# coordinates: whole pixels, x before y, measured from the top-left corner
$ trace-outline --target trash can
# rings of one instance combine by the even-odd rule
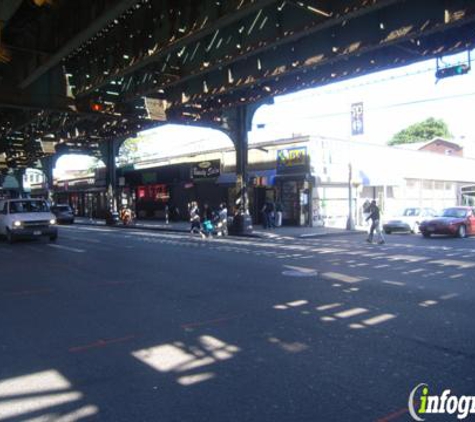
[[[249,234],[253,232],[252,220],[251,216],[246,214],[236,214],[238,215],[234,216],[232,226],[231,226],[229,231],[234,234],[240,235],[241,234]]]
[[[117,225],[119,222],[120,221],[118,212],[112,212],[108,211],[106,215],[106,220],[105,218],[106,225]]]

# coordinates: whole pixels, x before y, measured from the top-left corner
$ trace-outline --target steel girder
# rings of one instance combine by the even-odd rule
[[[30,96],[18,96],[22,110],[12,111],[13,101],[0,103],[0,150],[7,151],[5,140],[7,136],[22,134],[25,139],[23,149],[39,135],[80,144],[94,143],[105,138],[133,133],[158,123],[146,119],[143,96],[166,99],[168,120],[206,124],[222,121],[228,113],[222,112],[244,104],[255,103],[277,95],[330,83],[368,73],[472,48],[474,44],[475,8],[472,0],[208,0],[198,2],[194,0],[84,0],[91,8],[85,13],[84,1],[79,12],[71,2],[55,0],[56,8],[35,18],[37,42],[32,41],[31,13],[22,9],[25,32],[18,45],[25,50],[14,50],[14,63],[9,70],[0,70],[0,85],[29,86]],[[59,74],[64,67],[68,90],[74,95],[77,109],[59,108],[51,98],[46,100],[44,116],[30,110],[34,100],[41,97],[42,80],[49,78],[56,85],[63,83],[53,73]],[[12,34],[21,27],[21,19],[15,16],[10,21]],[[45,29],[51,22],[51,16],[55,17],[56,27]],[[93,104],[98,106],[99,112],[90,112]],[[41,52],[26,54],[28,49]]]
[[[402,65],[472,47],[475,13],[472,0],[384,0],[360,1],[252,2],[247,14],[236,17],[231,23],[225,11],[219,11],[214,1],[203,2],[195,13],[175,11],[175,20],[165,23],[164,7],[168,1],[143,1],[141,8],[124,19],[95,45],[77,52],[65,61],[76,96],[84,101],[105,103],[110,111],[119,110],[126,103],[137,105],[141,96],[152,96],[168,99],[171,118],[186,117],[197,120],[220,113],[223,108],[256,101],[266,97],[324,84],[378,70]],[[183,7],[190,3],[184,0],[179,4]]]

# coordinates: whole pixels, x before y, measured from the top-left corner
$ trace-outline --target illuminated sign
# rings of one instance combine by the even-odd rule
[[[293,148],[283,149],[277,151],[277,168],[288,168],[301,166],[305,166],[307,163],[307,147],[295,147]]]

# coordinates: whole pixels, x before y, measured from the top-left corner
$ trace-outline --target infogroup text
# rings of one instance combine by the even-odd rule
[[[439,395],[429,395],[429,388],[427,384],[421,383],[414,388],[410,393],[408,405],[409,411],[413,419],[417,421],[425,421],[424,416],[428,414],[443,414],[456,415],[457,419],[462,420],[467,418],[471,414],[475,414],[475,396],[459,396],[451,395],[451,389],[446,389]]]

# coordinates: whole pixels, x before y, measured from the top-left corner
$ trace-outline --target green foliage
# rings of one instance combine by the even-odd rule
[[[390,145],[394,145],[412,143],[428,141],[436,137],[446,138],[450,138],[452,137],[446,123],[441,119],[435,119],[431,117],[421,122],[412,125],[394,135],[392,139],[387,143]]]
[[[143,139],[140,137],[133,138],[129,138],[125,140],[121,146],[119,151],[119,155],[118,159],[120,163],[124,163],[124,164],[133,162],[137,158],[139,150],[139,143]]]

